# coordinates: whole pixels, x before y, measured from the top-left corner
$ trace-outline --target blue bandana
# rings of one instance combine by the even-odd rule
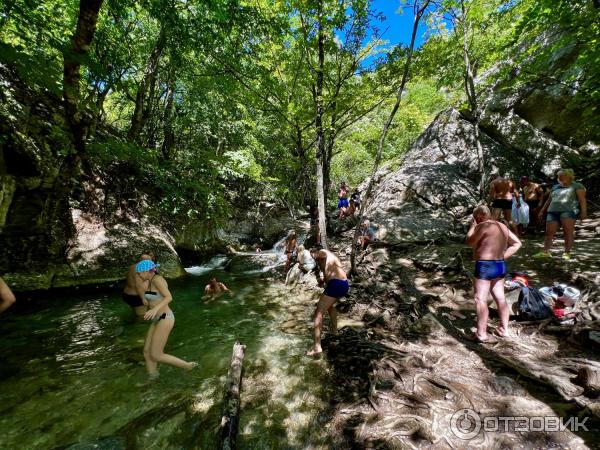
[[[143,260],[139,262],[138,262],[135,267],[135,272],[138,273],[142,272],[147,271],[155,270],[161,264],[155,264],[153,261],[149,260]]]

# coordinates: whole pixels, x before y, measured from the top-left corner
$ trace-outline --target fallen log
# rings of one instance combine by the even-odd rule
[[[239,424],[240,404],[240,396],[242,373],[242,364],[246,347],[239,342],[236,342],[233,347],[232,358],[227,380],[225,385],[224,404],[224,408],[220,426],[221,438],[222,443],[221,448],[224,450],[234,450],[236,446],[237,433]]]

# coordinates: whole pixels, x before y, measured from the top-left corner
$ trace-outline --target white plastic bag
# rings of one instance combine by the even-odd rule
[[[529,221],[529,208],[528,204],[524,201],[520,202],[521,206],[517,209],[517,203],[515,198],[513,196],[512,207],[512,220],[514,224],[521,225],[528,225]]]

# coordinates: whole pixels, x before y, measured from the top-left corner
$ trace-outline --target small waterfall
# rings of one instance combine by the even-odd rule
[[[193,266],[185,269],[186,272],[192,275],[196,275],[197,276],[202,275],[216,269],[224,268],[230,258],[225,255],[217,255],[212,258],[205,264],[200,266]]]

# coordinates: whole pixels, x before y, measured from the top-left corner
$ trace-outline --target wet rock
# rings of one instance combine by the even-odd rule
[[[233,255],[226,267],[226,270],[235,273],[239,273],[258,270],[262,270],[277,263],[279,259],[279,255],[274,253],[241,253]]]

